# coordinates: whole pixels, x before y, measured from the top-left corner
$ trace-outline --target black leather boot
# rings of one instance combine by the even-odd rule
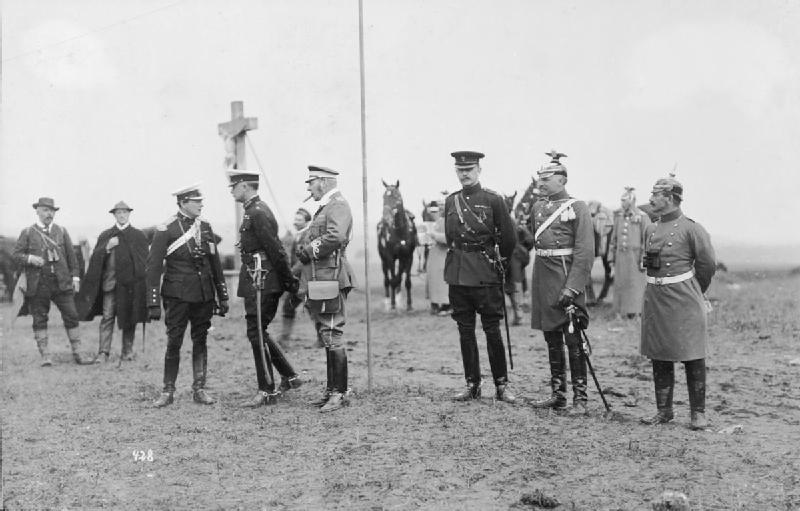
[[[649,425],[654,425],[667,423],[673,420],[674,416],[672,407],[674,384],[674,363],[670,361],[666,361],[652,360],[655,393],[657,408],[657,412],[654,416],[641,418],[639,422]]]
[[[468,382],[464,390],[454,395],[452,399],[454,401],[458,401],[460,402],[480,399],[481,395],[481,383],[472,383]]]
[[[333,363],[332,379],[333,389],[328,398],[327,402],[321,407],[320,412],[329,412],[337,410],[348,404],[346,397],[348,390],[348,366],[346,349],[342,347],[330,349]]]
[[[566,372],[563,340],[561,332],[544,332],[548,347],[548,353],[551,376],[551,395],[549,398],[531,403],[531,406],[535,408],[551,408],[557,410],[561,410],[565,409],[567,405],[566,394]]]
[[[215,400],[205,391],[207,367],[207,350],[205,344],[195,343],[193,350],[193,355],[192,359],[193,365],[193,375],[194,379],[192,387],[193,389],[193,399],[195,403],[206,405],[215,404]]]
[[[264,335],[266,347],[269,351],[270,357],[272,364],[279,374],[285,378],[296,377],[296,373],[284,354],[282,350],[277,343],[273,340],[269,334],[265,330]]]
[[[585,358],[578,345],[574,345],[571,343],[568,347],[570,370],[571,380],[573,391],[573,407],[569,415],[585,415],[587,411],[588,396],[587,393],[587,366]]]
[[[690,404],[690,414],[691,416],[690,429],[695,430],[703,430],[709,427],[709,423],[705,416],[706,373],[705,364],[705,359],[692,360],[684,363],[688,389],[688,393]]]
[[[163,381],[164,385],[163,391],[153,404],[153,407],[160,408],[173,403],[173,396],[175,389],[175,384],[179,368],[180,361],[179,350],[174,356],[170,357],[170,350],[168,349],[165,355],[164,364],[164,377]]]
[[[326,355],[326,363],[327,377],[326,386],[322,396],[320,398],[310,401],[308,405],[320,407],[326,404],[330,395],[333,390],[333,378],[332,374],[333,368],[333,363],[330,348],[326,347],[325,349]]]
[[[130,330],[124,331],[122,333],[122,344],[121,359],[124,361],[133,361],[133,345],[135,334],[135,329]]]

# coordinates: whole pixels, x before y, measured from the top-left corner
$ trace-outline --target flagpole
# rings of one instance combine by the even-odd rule
[[[366,146],[365,87],[364,39],[363,18],[363,0],[359,0],[358,4],[359,10],[359,45],[361,126],[362,174],[362,192],[364,239],[365,288],[367,362],[368,377],[367,384],[368,391],[372,389],[373,372],[372,367],[371,332],[371,309],[369,271],[369,246],[368,201],[367,157]]]

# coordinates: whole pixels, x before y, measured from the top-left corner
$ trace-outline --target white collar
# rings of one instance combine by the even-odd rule
[[[52,227],[56,224],[53,222],[52,221],[49,227],[48,227],[43,224],[39,219],[38,221],[37,219],[36,224],[41,230],[46,231],[53,228]]]
[[[130,222],[128,222],[123,225],[120,224],[115,222],[116,227],[120,230],[120,231],[125,229],[130,226]]]
[[[323,207],[327,205],[330,201],[332,195],[339,192],[338,188],[333,188],[327,192],[319,199],[318,203],[319,207]]]

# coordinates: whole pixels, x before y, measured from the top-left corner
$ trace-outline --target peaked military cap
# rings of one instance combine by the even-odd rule
[[[117,210],[124,210],[131,211],[134,209],[130,207],[123,201],[120,201],[114,205],[109,211],[109,213],[113,213]]]
[[[54,211],[58,211],[60,208],[55,206],[54,199],[47,197],[40,197],[37,202],[32,205],[34,209],[41,207],[45,207],[53,209]]]
[[[257,172],[249,171],[241,169],[234,169],[234,170],[225,171],[229,181],[229,186],[232,187],[242,182],[254,183],[258,183],[259,179],[259,173]]]
[[[547,164],[540,167],[540,169],[537,173],[539,178],[546,178],[555,175],[560,175],[567,176],[567,168],[560,162],[560,158],[568,156],[566,154],[558,152],[553,148],[550,152],[544,153],[551,157],[551,161]]]
[[[675,179],[675,174],[670,172],[669,177],[658,179],[654,185],[651,193],[657,193],[661,192],[668,193],[681,199],[682,199],[683,185]]]
[[[479,160],[485,156],[483,153],[471,151],[457,151],[450,154],[455,158],[455,167],[471,167],[477,164],[479,164]]]
[[[339,172],[326,167],[314,166],[308,166],[309,174],[306,183],[310,182],[315,179],[320,178],[334,178],[339,175]]]
[[[199,188],[200,183],[199,183],[183,188],[171,193],[177,198],[178,201],[193,200],[202,200],[203,196],[200,191]]]

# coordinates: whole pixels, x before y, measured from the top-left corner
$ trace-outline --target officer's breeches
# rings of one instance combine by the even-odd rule
[[[481,322],[486,338],[488,355],[494,381],[496,385],[507,383],[507,370],[504,345],[500,325],[503,315],[504,296],[501,286],[481,287],[451,286],[449,288],[449,297],[453,310],[452,317],[457,322],[466,381],[470,384],[478,384],[481,379],[476,334],[476,314],[481,315]]]
[[[343,329],[346,322],[346,303],[347,293],[340,291],[340,300],[341,308],[335,313],[321,313],[315,312],[312,307],[308,309],[312,320],[314,322],[318,337],[327,349],[333,349],[342,347],[343,333]]]
[[[180,360],[180,351],[187,325],[191,325],[190,335],[193,343],[193,359],[198,361],[207,357],[207,347],[206,342],[208,329],[211,324],[214,301],[191,303],[177,300],[165,299],[165,322],[168,337],[165,358],[164,381],[164,390],[168,392],[174,391]]]

